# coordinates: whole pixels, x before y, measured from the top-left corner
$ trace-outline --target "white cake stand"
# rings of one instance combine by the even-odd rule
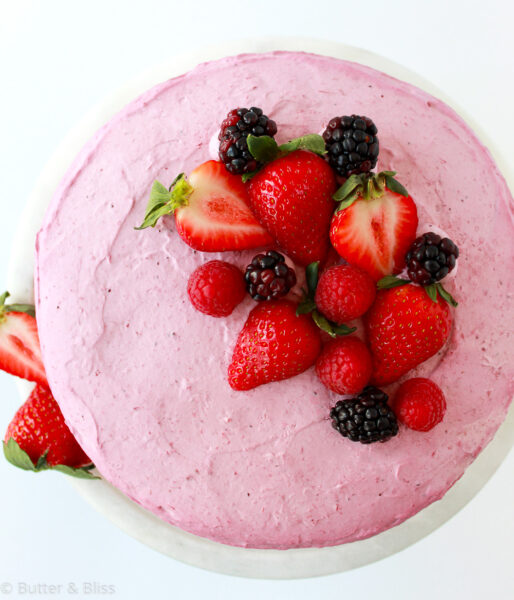
[[[147,545],[173,558],[198,567],[226,574],[258,578],[288,579],[327,575],[360,567],[391,555],[409,546],[435,530],[459,511],[486,483],[506,456],[514,441],[514,412],[513,407],[492,441],[445,496],[402,524],[366,540],[320,549],[262,550],[238,548],[214,542],[185,532],[168,524],[130,500],[104,480],[91,481],[70,479],[76,490],[98,511],[127,533]],[[462,110],[429,83],[410,71],[377,55],[338,43],[298,38],[266,38],[207,48],[194,53],[173,58],[143,74],[93,109],[64,140],[43,171],[27,203],[12,251],[8,283],[14,301],[32,301],[35,236],[54,191],[72,159],[95,131],[131,100],[155,84],[188,71],[198,63],[240,53],[280,50],[306,51],[358,62],[380,70],[419,87],[443,100],[462,114]],[[512,173],[478,126],[465,117],[486,144],[512,187],[514,180]],[[25,398],[29,388],[20,382],[20,390]]]

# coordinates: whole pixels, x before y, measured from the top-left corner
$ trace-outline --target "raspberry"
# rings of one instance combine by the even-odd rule
[[[349,265],[338,265],[326,269],[320,276],[315,296],[315,302],[318,309],[327,319],[340,325],[363,315],[371,306],[375,298],[376,290],[374,281],[365,271]]]
[[[394,402],[394,406],[399,420],[409,428],[418,431],[429,431],[436,425],[442,421],[446,410],[446,403],[444,395],[442,391],[435,383],[428,379],[424,378],[413,378],[404,382],[398,390]]]
[[[351,399],[338,401],[330,413],[333,427],[343,436],[352,441],[367,444],[379,441],[384,442],[398,434],[397,420],[393,410],[387,405],[388,397],[382,390],[372,386],[367,386],[359,395]]]
[[[241,108],[231,110],[222,123],[218,137],[220,141],[219,150],[219,158],[229,172],[235,174],[242,174],[254,171],[262,165],[256,161],[249,151],[246,138],[250,134],[257,137],[265,135],[272,137],[277,133],[277,127],[275,122],[264,115],[262,109],[255,107],[249,109]]]
[[[407,269],[409,278],[412,282],[425,286],[432,284],[444,278],[455,266],[459,253],[458,247],[448,238],[442,238],[435,233],[431,232],[424,234],[416,239],[411,246],[406,256]]]
[[[222,317],[230,315],[234,309],[243,299],[245,295],[245,287],[244,278],[240,270],[232,264],[218,260],[213,260],[197,268],[189,278],[188,287],[188,294],[192,304],[200,312],[216,317]]]
[[[372,373],[372,360],[370,352],[364,343],[356,337],[340,337],[329,342],[325,345],[316,363],[316,373],[323,384],[332,391],[339,394],[354,394],[360,392],[369,381]]]
[[[347,177],[353,174],[365,173],[371,171],[376,165],[379,152],[379,141],[376,135],[378,130],[372,120],[364,116],[352,115],[350,116],[336,117],[330,120],[323,134],[327,150],[327,160],[334,170],[343,177]]]
[[[296,283],[296,275],[294,270],[288,267],[285,263],[285,257],[281,254],[273,250],[265,254],[260,254],[254,257],[250,265],[246,266],[245,279],[247,286],[247,290],[254,300],[259,301],[277,299],[282,296],[285,296]]]

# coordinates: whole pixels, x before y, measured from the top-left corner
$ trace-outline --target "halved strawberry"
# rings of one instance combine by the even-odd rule
[[[269,245],[274,241],[258,222],[249,208],[246,187],[239,176],[230,174],[220,162],[211,160],[202,164],[192,171],[187,181],[183,173],[175,179],[169,190],[156,180],[153,185],[143,224],[138,229],[155,226],[159,218],[165,215],[174,213],[178,233],[186,243],[194,249],[206,252],[212,252],[249,249]]]
[[[405,255],[415,238],[418,221],[416,205],[405,189],[393,178],[394,172],[385,172],[377,174],[352,175],[333,198],[342,201],[333,218],[330,230],[330,237],[332,244],[339,254],[349,263],[359,267],[369,273],[373,279],[378,280],[386,275],[399,273],[405,265]]]
[[[16,304],[10,305],[5,305],[5,301],[10,294],[6,292],[0,296],[0,369],[18,377],[48,386],[42,358],[33,306]]]

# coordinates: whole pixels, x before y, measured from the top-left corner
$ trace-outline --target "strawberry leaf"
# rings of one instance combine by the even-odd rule
[[[355,331],[357,328],[351,328],[345,325],[341,325],[339,326],[332,323],[322,315],[315,309],[312,313],[312,317],[317,326],[322,330],[329,334],[333,338],[339,335],[347,335]]]
[[[319,261],[311,263],[306,267],[306,279],[308,288],[308,292],[309,298],[313,299],[315,294],[318,282],[319,274]]]
[[[362,177],[358,175],[351,175],[335,193],[332,198],[337,202],[341,202],[346,200],[349,196],[362,187],[363,183]]]
[[[307,299],[301,302],[298,306],[296,311],[296,315],[298,316],[302,314],[307,314],[311,312],[316,308],[316,303],[312,300],[307,298]]]
[[[90,470],[94,468],[94,465],[84,467],[76,468],[70,467],[66,465],[55,465],[57,466],[51,467],[51,469],[65,474],[74,477],[84,479],[99,479],[101,478],[95,475]]]
[[[272,162],[279,154],[279,148],[274,138],[267,136],[258,136],[248,135],[247,139],[247,143],[250,154],[258,161],[262,163]]]
[[[411,283],[410,280],[403,279],[395,276],[396,275],[388,275],[380,279],[377,283],[377,289],[390,289],[396,287],[402,286]]]
[[[176,209],[181,206],[187,205],[188,199],[193,191],[192,187],[187,181],[183,173],[180,173],[174,180],[169,189],[158,181],[154,182],[150,193],[150,197],[146,208],[145,217],[141,226],[134,228],[140,230],[149,227],[155,227],[159,219],[164,215],[173,214]]]
[[[431,284],[429,285],[424,287],[425,290],[430,299],[434,302],[437,302],[437,289],[436,284]]]
[[[241,178],[244,184],[245,183],[253,178],[259,171],[260,170],[255,170],[248,173],[243,174],[241,177]]]
[[[310,151],[321,156],[323,156],[326,152],[325,142],[321,136],[317,134],[310,134],[297,138],[279,146],[279,149],[281,156],[285,155],[300,149]]]
[[[36,468],[29,456],[17,443],[12,437],[7,442],[3,442],[4,457],[13,465],[24,470],[32,471],[36,471]]]
[[[34,305],[24,304],[13,304],[5,305],[5,302],[8,297],[10,297],[10,293],[7,291],[0,295],[0,314],[12,312],[25,313],[35,317],[35,309]]]
[[[64,465],[58,465],[52,466],[48,464],[46,458],[47,452],[40,456],[36,464],[33,463],[29,456],[12,437],[7,442],[3,442],[3,447],[5,458],[12,464],[17,467],[27,471],[38,472],[53,470],[61,472],[71,476],[87,479],[99,479],[99,477],[90,472],[94,467],[94,465],[90,465],[83,467],[75,468]]]
[[[385,180],[386,184],[390,191],[397,193],[405,197],[409,197],[409,194],[405,187],[400,183],[391,175],[387,174],[390,172],[383,172],[385,175]]]
[[[436,286],[437,291],[441,297],[453,307],[457,307],[458,303],[447,290],[443,287],[441,283],[437,283]]]

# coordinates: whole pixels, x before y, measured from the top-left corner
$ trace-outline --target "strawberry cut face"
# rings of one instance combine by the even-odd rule
[[[372,278],[377,281],[385,275],[399,273],[405,265],[405,255],[415,238],[418,221],[416,205],[410,196],[406,197],[386,189],[381,196],[367,200],[359,198],[347,208],[339,211],[333,217],[330,230],[330,237],[332,244],[341,257],[351,264],[359,267],[369,273]]]
[[[41,354],[35,318],[28,314],[15,312],[1,312],[0,317],[0,368],[10,374],[31,381],[47,385],[46,376]]]
[[[250,249],[272,244],[272,239],[262,226],[256,220],[248,205],[247,191],[239,176],[228,173],[222,164],[216,161],[208,161],[195,169],[189,176],[189,182],[193,189],[187,204],[176,209],[175,216],[177,231],[187,244],[197,250],[209,252]]]

